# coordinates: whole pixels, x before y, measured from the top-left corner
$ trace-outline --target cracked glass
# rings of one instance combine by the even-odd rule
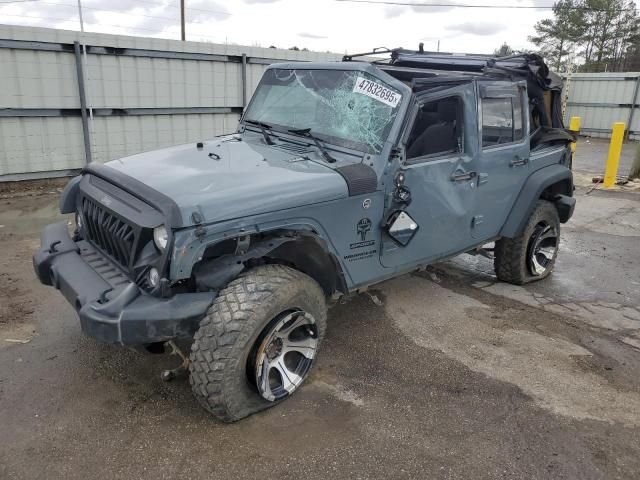
[[[354,71],[301,69],[271,69],[266,71],[258,87],[244,118],[269,124],[275,128],[290,129],[311,129],[311,133],[326,142],[371,153],[380,153],[399,110],[401,95],[398,91],[381,80],[364,72]]]

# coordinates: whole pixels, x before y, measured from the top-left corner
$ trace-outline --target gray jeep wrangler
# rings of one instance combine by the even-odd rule
[[[143,153],[102,164],[90,164],[65,188],[60,200],[61,213],[75,213],[75,229],[70,232],[66,221],[46,226],[41,248],[32,259],[40,282],[58,288],[79,314],[82,332],[102,342],[157,349],[189,342],[189,357],[183,356],[195,396],[204,408],[223,421],[234,421],[287,399],[308,377],[327,327],[327,301],[464,252],[493,255],[497,278],[517,285],[545,278],[553,270],[559,244],[560,224],[570,219],[574,206],[570,144],[575,137],[563,128],[560,112],[561,83],[536,54],[505,57],[439,54],[399,49],[347,56],[341,62],[279,64],[268,67],[235,133],[200,142]],[[389,58],[371,61],[370,54],[389,54]]]

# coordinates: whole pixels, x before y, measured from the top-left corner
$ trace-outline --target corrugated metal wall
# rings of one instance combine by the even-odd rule
[[[0,25],[0,181],[66,173],[85,164],[85,148],[80,110],[79,88],[73,42],[78,41],[89,46],[85,69],[87,105],[95,115],[89,123],[92,160],[102,162],[134,153],[179,143],[196,141],[235,130],[243,104],[243,79],[247,98],[251,96],[268,64],[279,61],[331,61],[340,59],[342,55],[133,37],[73,32],[60,30]],[[600,73],[596,74],[575,74],[570,78],[566,118],[576,115],[582,118],[582,133],[595,136],[608,136],[613,122],[619,121],[628,123],[637,104],[640,73]],[[631,138],[640,138],[640,113],[634,112],[630,130]]]
[[[640,115],[638,111],[638,88],[640,84],[640,73],[632,72],[628,73],[596,73],[574,74],[569,79],[565,79],[565,86],[568,90],[567,110],[565,114],[566,124],[571,116],[581,116],[581,133],[587,135],[598,137],[610,137],[612,124],[616,122],[624,122],[632,139],[640,139]]]
[[[71,47],[75,40],[90,46],[113,48],[99,54],[88,51],[85,70],[87,105],[95,113],[90,125],[90,141],[93,160],[102,162],[123,156],[168,145],[200,140],[235,130],[243,104],[243,64],[238,59],[246,55],[246,96],[250,97],[268,64],[279,61],[332,61],[342,57],[336,54],[296,51],[98,34],[28,27],[0,25],[0,180],[53,175],[82,167],[85,163],[85,156],[75,55]],[[27,42],[38,42],[37,48],[66,44],[67,52],[30,49]],[[186,54],[209,58],[155,58],[140,51],[156,52],[159,57]],[[138,49],[136,56],[123,53],[123,49]],[[202,108],[219,109],[218,113],[202,113]],[[155,109],[166,109],[160,115]],[[146,109],[134,113],[131,109]]]

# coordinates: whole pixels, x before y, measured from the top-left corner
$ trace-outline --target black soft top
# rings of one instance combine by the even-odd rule
[[[471,72],[486,75],[503,75],[535,81],[541,90],[551,90],[562,91],[562,80],[560,76],[550,70],[540,55],[527,53],[502,57],[474,54],[451,54],[418,52],[396,49],[391,52],[390,65],[414,68],[423,68],[448,71]]]

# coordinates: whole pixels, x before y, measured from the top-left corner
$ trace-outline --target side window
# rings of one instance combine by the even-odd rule
[[[482,98],[482,141],[483,147],[487,147],[519,141],[523,138],[523,116],[522,105],[520,97],[492,98]]]
[[[429,102],[423,104],[416,118],[407,143],[407,159],[429,156],[435,156],[462,151],[462,130],[463,126],[462,109],[462,102],[459,96],[447,97]]]

